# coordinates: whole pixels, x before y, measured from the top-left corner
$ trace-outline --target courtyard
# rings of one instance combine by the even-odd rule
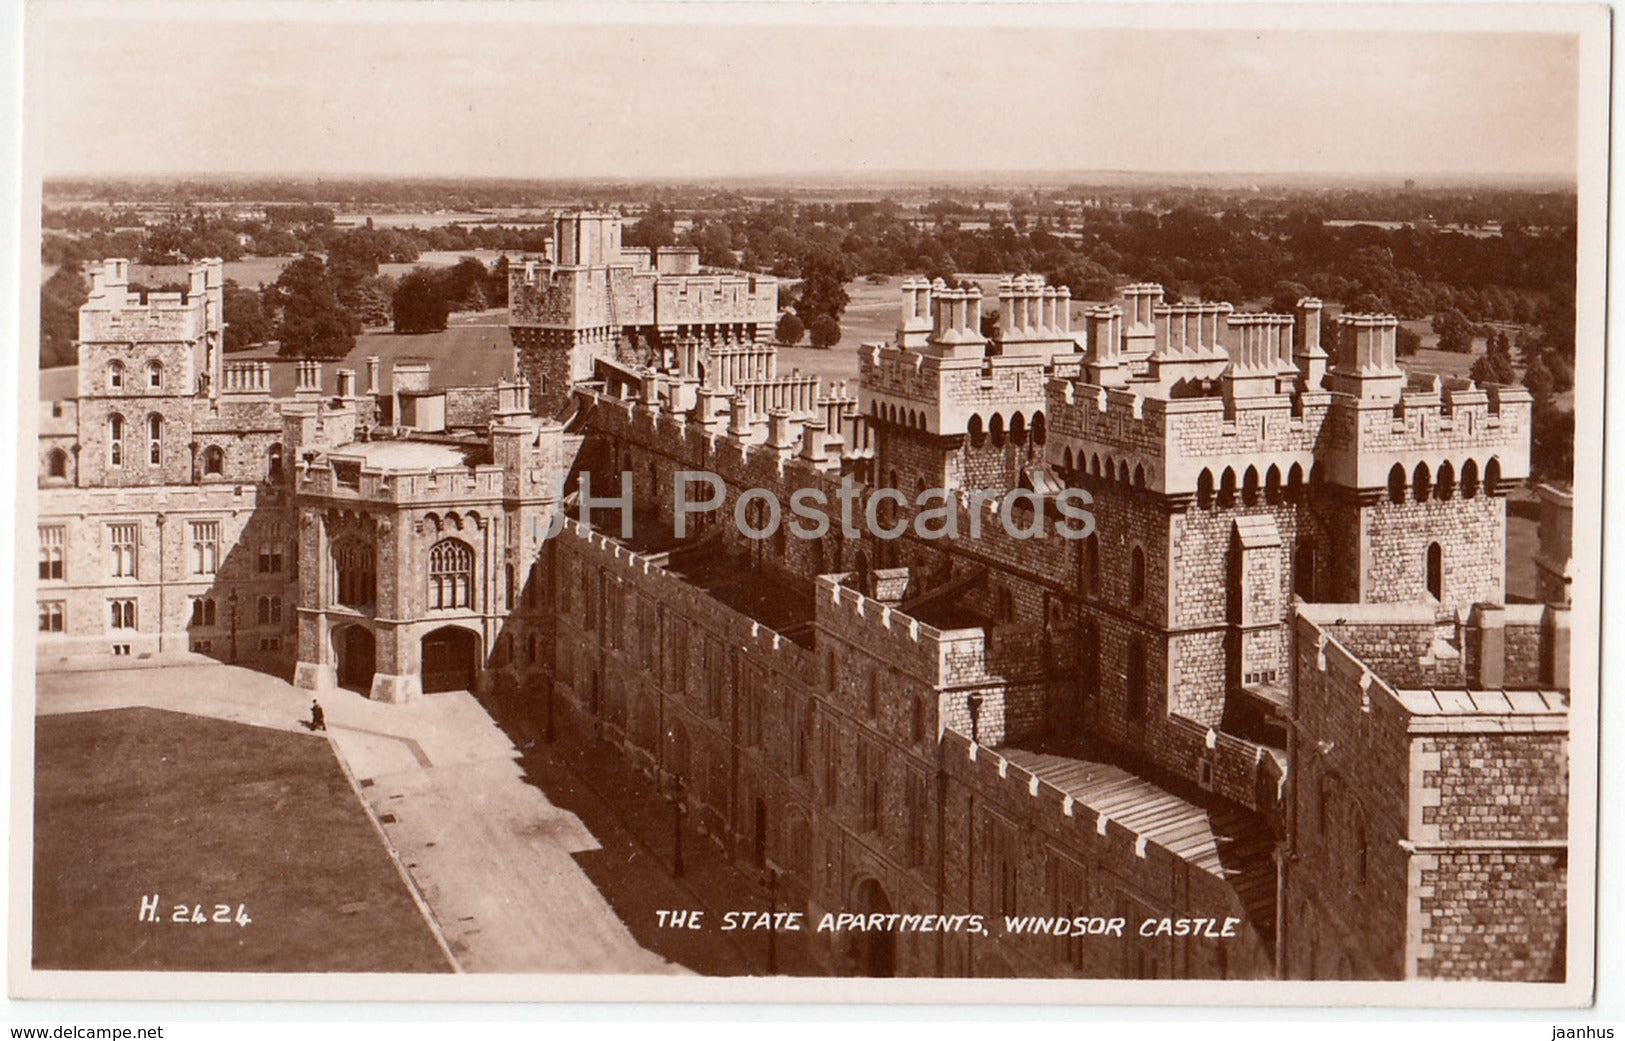
[[[134,707],[40,717],[36,727],[34,965],[41,969],[353,972],[449,972],[452,968],[324,738],[150,708]]]

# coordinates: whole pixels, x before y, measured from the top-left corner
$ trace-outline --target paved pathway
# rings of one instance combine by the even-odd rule
[[[482,972],[674,973],[687,971],[641,948],[571,856],[600,846],[575,815],[558,808],[522,777],[513,745],[470,694],[437,694],[409,707],[378,704],[346,690],[321,694],[330,738],[361,787],[395,851],[419,889],[463,970]],[[91,669],[39,673],[37,713],[53,714],[141,705],[296,731],[309,716],[310,694],[267,675],[188,655],[171,655],[162,664],[138,663],[111,669],[101,660]]]

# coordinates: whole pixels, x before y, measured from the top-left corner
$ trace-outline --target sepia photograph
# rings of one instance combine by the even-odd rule
[[[1584,6],[927,4],[33,2],[23,5],[20,260],[9,984],[13,998],[1351,1004],[1577,1008],[1595,985],[1609,10]]]

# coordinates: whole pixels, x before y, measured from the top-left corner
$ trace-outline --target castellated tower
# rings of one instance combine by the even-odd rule
[[[1340,599],[1356,602],[1436,602],[1447,608],[1505,600],[1506,489],[1529,476],[1529,434],[1533,401],[1523,388],[1475,385],[1467,379],[1403,373],[1394,355],[1397,321],[1393,316],[1343,314],[1336,320],[1327,384],[1334,394],[1323,432],[1319,461],[1329,495],[1325,517],[1331,542],[1349,549],[1337,555],[1326,576]]]
[[[914,495],[927,488],[986,489],[1001,494],[1021,481],[1026,468],[1041,463],[1045,439],[1044,384],[1053,366],[1076,365],[1079,347],[1071,328],[1069,291],[1044,285],[1041,276],[1018,276],[1001,282],[999,337],[991,342],[981,333],[982,295],[979,287],[950,288],[941,280],[907,279],[902,286],[902,311],[896,345],[865,345],[861,357],[861,410],[877,428],[875,482]]]
[[[1200,751],[1176,751],[1187,726],[1279,735],[1290,661],[1289,621],[1295,601],[1433,604],[1440,620],[1440,654],[1457,635],[1453,619],[1475,603],[1504,601],[1505,488],[1527,475],[1529,397],[1521,390],[1404,373],[1396,364],[1392,316],[1342,315],[1330,326],[1330,350],[1323,348],[1321,302],[1305,298],[1292,315],[1241,314],[1226,304],[1166,304],[1148,287],[1135,287],[1124,305],[1093,306],[1085,315],[1085,353],[1074,377],[1058,367],[1046,386],[1044,463],[1060,482],[1092,494],[1096,535],[1078,546],[1074,579],[1085,664],[1074,703],[1077,726],[1148,754],[1182,775],[1203,780]],[[1137,307],[1153,332],[1149,351],[1133,343],[1124,307]]]
[[[548,257],[515,265],[510,272],[510,332],[515,346],[515,376],[528,384],[532,410],[538,415],[556,415],[566,406],[574,383],[593,381],[600,363],[671,370],[679,366],[684,345],[698,345],[698,369],[707,371],[710,351],[750,346],[770,339],[777,316],[777,281],[769,277],[740,273],[700,274],[697,252],[690,248],[651,250],[623,248],[621,218],[615,214],[575,212],[557,216]]]
[[[81,435],[77,471],[83,484],[128,486],[189,483],[197,464],[193,457],[194,404],[204,399],[216,411],[222,386],[223,262],[214,258],[193,266],[185,292],[134,294],[128,289],[128,260],[112,258],[90,272],[89,298],[80,310],[78,384]]]

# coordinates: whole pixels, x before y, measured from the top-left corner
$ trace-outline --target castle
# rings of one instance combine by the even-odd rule
[[[905,280],[896,340],[862,347],[857,390],[779,371],[768,337],[778,304],[773,278],[701,271],[692,250],[627,250],[614,215],[559,216],[549,256],[510,271],[514,378],[491,388],[437,386],[422,364],[332,373],[303,361],[293,398],[272,397],[267,363],[222,362],[219,262],[201,264],[186,294],[133,296],[123,261],[107,261],[82,312],[78,398],[48,405],[40,426],[40,658],[188,650],[285,670],[303,688],[352,687],[392,702],[468,687],[590,722],[690,806],[690,821],[743,861],[778,871],[783,904],[810,912],[938,916],[955,927],[821,933],[819,951],[830,974],[1340,979],[1562,979],[1566,935],[1569,612],[1564,497],[1550,493],[1539,564],[1543,604],[1506,602],[1506,489],[1528,477],[1531,400],[1522,389],[1405,372],[1396,362],[1393,316],[1325,314],[1313,298],[1283,316],[1165,300],[1161,286],[1130,284],[1115,302],[1082,307],[1035,275],[1003,279],[990,338],[979,288]],[[924,491],[941,488],[966,538],[828,534],[755,536],[722,516],[757,517],[750,491],[837,493],[844,480],[887,525],[910,519]],[[721,479],[723,507],[678,538],[672,517],[683,470]],[[1083,539],[1058,537],[1055,499],[1067,488],[1090,494],[1095,530]],[[1011,489],[1024,493],[1025,531],[983,521]],[[585,486],[630,508],[582,510]]]

